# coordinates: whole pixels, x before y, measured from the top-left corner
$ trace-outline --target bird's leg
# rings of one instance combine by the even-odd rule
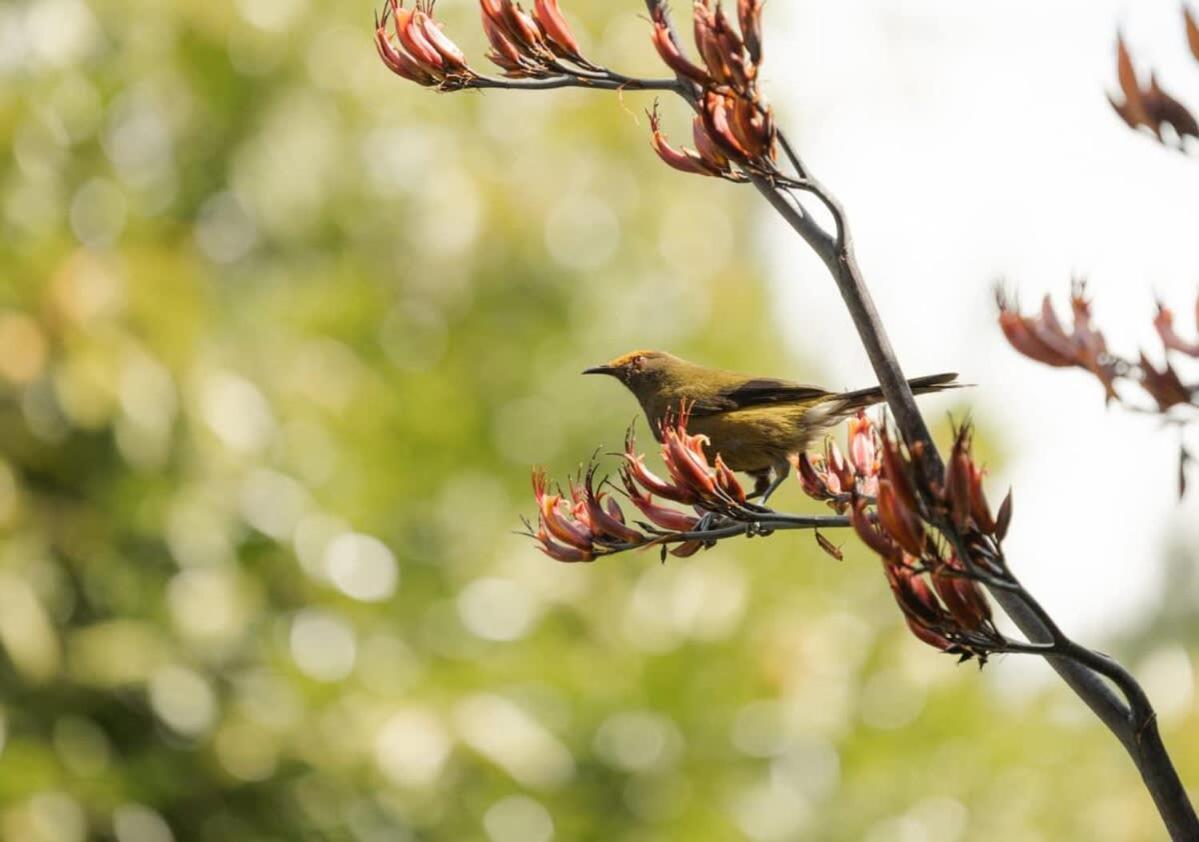
[[[767,469],[762,471],[748,472],[755,480],[755,484],[751,493],[746,496],[749,499],[761,497],[764,501],[772,489],[771,476],[771,469]]]
[[[760,503],[764,506],[771,495],[780,487],[787,477],[787,473],[783,473],[776,476],[766,489],[761,498]]]
[[[706,531],[714,527],[719,517],[717,513],[709,511],[704,514],[695,524],[690,531],[695,532],[701,532]]]
[[[773,479],[766,488],[761,497],[760,504],[765,505],[770,497],[782,484],[788,477],[790,473],[790,463],[785,461],[776,465],[771,469],[773,474]]]

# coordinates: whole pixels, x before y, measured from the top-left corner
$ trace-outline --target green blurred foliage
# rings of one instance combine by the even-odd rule
[[[747,192],[666,171],[647,152],[644,96],[578,92],[436,96],[389,76],[372,53],[369,5],[302,0],[165,3],[146,0],[23,0],[0,10],[0,204],[0,834],[15,842],[219,840],[821,840],[1158,839],[1152,807],[1117,745],[1063,690],[1011,690],[1002,661],[980,676],[906,636],[874,563],[852,545],[836,564],[798,533],[722,546],[685,562],[633,554],[578,567],[551,563],[517,535],[532,462],[564,475],[599,445],[616,445],[635,408],[615,384],[577,377],[579,369],[637,346],[656,345],[711,362],[820,380],[818,363],[783,359],[753,257],[756,207]],[[639,4],[569,3],[589,51],[628,72],[655,72]],[[1191,711],[1192,655],[1147,636],[1138,649],[1178,697],[1163,719],[1185,777],[1199,778],[1199,724]],[[457,40],[481,54],[473,3],[443,0],[439,11]],[[794,488],[778,499],[803,506]]]

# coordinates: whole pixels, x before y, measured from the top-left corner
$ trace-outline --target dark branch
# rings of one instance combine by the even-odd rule
[[[563,75],[540,79],[515,79],[481,76],[474,78],[466,87],[476,89],[534,90],[545,90],[576,87],[600,90],[663,91],[682,93],[681,84],[675,79],[642,79],[613,74],[602,76]]]

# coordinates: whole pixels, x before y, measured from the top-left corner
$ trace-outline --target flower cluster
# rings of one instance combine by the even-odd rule
[[[390,70],[403,78],[423,86],[451,90],[467,86],[478,76],[468,65],[465,55],[444,33],[440,24],[433,19],[434,0],[416,0],[414,8],[405,8],[402,0],[387,0],[382,16],[376,19],[375,42],[381,59]],[[389,21],[393,31],[388,31]]]
[[[804,452],[799,455],[797,467],[799,479],[805,493],[811,498],[827,502],[837,512],[846,512],[854,500],[871,500],[877,497],[880,466],[877,430],[862,409],[848,421],[848,459],[844,456],[833,438],[826,438],[823,454]]]
[[[718,455],[710,462],[704,451],[706,436],[688,434],[686,410],[663,423],[660,429],[661,453],[669,478],[659,477],[645,465],[645,457],[638,452],[632,428],[627,432],[619,475],[624,495],[645,520],[630,526],[619,502],[610,493],[597,489],[595,478],[597,466],[592,462],[580,480],[568,482],[568,492],[549,493],[544,472],[534,470],[533,487],[539,513],[537,528],[528,530],[544,553],[557,560],[568,562],[591,561],[600,556],[633,548],[677,544],[669,553],[684,558],[713,543],[711,538],[702,534],[717,516],[749,524],[759,512],[749,507],[744,487]],[[670,503],[691,507],[689,511],[674,507]]]
[[[1172,423],[1183,424],[1199,421],[1199,380],[1184,378],[1174,363],[1199,359],[1199,300],[1195,301],[1195,338],[1189,339],[1179,334],[1172,311],[1159,301],[1153,324],[1162,347],[1160,367],[1142,350],[1135,360],[1110,353],[1102,333],[1092,326],[1090,306],[1083,283],[1075,282],[1070,302],[1074,313],[1073,330],[1067,331],[1058,319],[1047,295],[1038,315],[1022,315],[1000,294],[999,299],[999,322],[1010,344],[1025,356],[1051,366],[1081,368],[1094,374],[1103,385],[1108,403],[1114,400],[1134,411],[1155,414]],[[1184,445],[1180,445],[1178,477],[1179,496],[1185,494],[1187,467],[1194,460]],[[1131,400],[1116,390],[1118,383],[1129,383],[1140,389],[1154,404]]]
[[[581,56],[579,45],[557,4],[557,0],[535,0],[531,16],[512,0],[480,0],[483,28],[491,47],[486,56],[510,78],[544,78],[560,74],[564,71],[558,60],[565,59],[585,68],[593,67]]]
[[[480,0],[483,29],[490,45],[487,58],[500,68],[506,77],[540,79],[562,76],[577,76],[600,70],[581,56],[578,42],[555,0],[535,0],[531,14],[512,0]],[[397,75],[421,85],[442,90],[457,90],[469,87],[491,87],[493,82],[470,68],[461,50],[443,33],[441,25],[433,19],[434,0],[416,0],[414,8],[405,8],[402,0],[386,0],[383,14],[376,22],[375,44],[385,65]],[[563,61],[573,63],[573,67],[563,65]]]
[[[1025,356],[1051,366],[1083,368],[1097,377],[1103,385],[1108,400],[1124,401],[1115,388],[1119,380],[1136,383],[1155,403],[1158,412],[1165,413],[1176,407],[1199,407],[1199,383],[1186,383],[1169,358],[1171,354],[1199,359],[1199,300],[1196,304],[1196,339],[1190,341],[1179,335],[1174,325],[1174,313],[1160,302],[1153,323],[1162,345],[1164,360],[1159,369],[1142,350],[1135,361],[1112,354],[1108,349],[1103,334],[1092,325],[1090,303],[1083,283],[1076,282],[1072,291],[1071,304],[1074,315],[1073,330],[1067,331],[1058,319],[1048,296],[1044,299],[1039,315],[1023,316],[1001,295],[999,302],[999,322],[1010,344]]]
[[[1154,73],[1150,73],[1147,84],[1142,86],[1123,38],[1117,40],[1117,64],[1118,78],[1124,101],[1118,101],[1109,95],[1109,101],[1116,112],[1130,128],[1147,127],[1161,143],[1167,142],[1162,127],[1169,124],[1177,136],[1179,148],[1183,148],[1183,142],[1188,135],[1199,140],[1199,122],[1185,106],[1162,89]],[[1199,61],[1199,24],[1189,10],[1184,8],[1184,24],[1188,45],[1193,56]]]
[[[1118,398],[1114,385],[1121,371],[1120,361],[1109,353],[1104,335],[1092,325],[1090,300],[1086,296],[1085,281],[1075,280],[1070,298],[1073,317],[1072,329],[1067,330],[1056,315],[1050,297],[1046,294],[1039,314],[1031,316],[1021,315],[1000,289],[997,293],[1000,326],[1009,342],[1017,351],[1041,363],[1056,367],[1077,367],[1089,371],[1101,381],[1108,401]]]
[[[800,480],[806,493],[833,506],[848,509],[852,526],[866,545],[881,557],[888,582],[908,625],[917,638],[941,650],[985,661],[988,654],[1010,647],[992,624],[989,606],[978,585],[979,579],[990,580],[1006,577],[1006,568],[999,546],[1007,530],[1011,512],[1010,494],[996,515],[992,515],[982,487],[983,471],[973,462],[969,427],[959,430],[943,476],[926,481],[918,459],[859,413],[850,423],[848,460],[832,444],[827,444],[822,457],[804,456],[800,461]]]
[[[651,115],[653,147],[665,163],[681,171],[742,181],[747,171],[776,176],[773,161],[776,156],[777,131],[772,112],[758,88],[759,65],[762,59],[761,0],[738,0],[738,25],[734,25],[718,0],[695,0],[693,16],[694,39],[701,64],[688,59],[661,5],[654,8],[652,42],[662,60],[682,79],[694,85],[697,115],[693,124],[694,149],[670,147],[660,131],[656,114]]]

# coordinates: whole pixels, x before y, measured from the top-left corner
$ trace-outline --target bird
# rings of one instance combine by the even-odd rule
[[[685,406],[689,412],[688,432],[708,437],[705,449],[710,459],[718,453],[729,468],[751,475],[756,480],[752,495],[764,504],[791,472],[791,457],[807,449],[823,432],[859,410],[885,400],[878,385],[846,392],[836,392],[787,380],[753,376],[692,363],[664,351],[636,350],[600,365],[584,369],[583,374],[608,375],[618,380],[638,399],[656,439],[661,442],[663,423]],[[918,394],[938,392],[959,387],[956,373],[944,373],[908,380],[911,389]]]

